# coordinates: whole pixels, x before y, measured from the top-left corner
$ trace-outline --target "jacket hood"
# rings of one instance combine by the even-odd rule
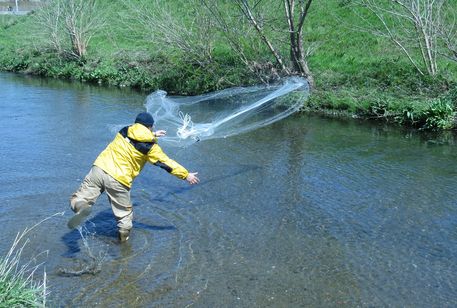
[[[151,142],[155,141],[155,137],[151,131],[146,127],[142,124],[136,123],[129,127],[127,136],[132,139],[141,142]]]

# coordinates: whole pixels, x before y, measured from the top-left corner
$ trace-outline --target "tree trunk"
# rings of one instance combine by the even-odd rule
[[[290,51],[290,59],[292,64],[293,74],[296,74],[308,79],[309,84],[312,89],[315,84],[311,72],[309,68],[303,48],[303,28],[304,22],[311,4],[313,0],[308,0],[306,4],[302,3],[300,5],[300,14],[299,21],[297,27],[295,27],[294,19],[295,11],[295,4],[294,0],[284,0],[286,17],[289,27]]]

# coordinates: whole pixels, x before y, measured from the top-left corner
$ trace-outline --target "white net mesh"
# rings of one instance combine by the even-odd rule
[[[287,79],[275,85],[233,88],[198,96],[188,97],[168,97],[166,92],[160,90],[153,93],[147,97],[146,105],[147,111],[153,115],[156,129],[162,129],[167,131],[167,136],[160,138],[160,142],[176,146],[187,146],[198,141],[232,136],[265,126],[284,118],[299,110],[309,93],[308,82],[302,78],[293,77]]]

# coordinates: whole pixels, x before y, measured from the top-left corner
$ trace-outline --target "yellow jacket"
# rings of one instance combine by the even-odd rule
[[[100,154],[95,161],[94,165],[99,167],[115,179],[124,185],[130,188],[134,179],[141,171],[147,161],[164,169],[170,173],[181,179],[186,179],[188,172],[184,167],[168,157],[157,143],[157,139],[149,129],[141,124],[138,123],[124,128],[118,133],[114,139]]]

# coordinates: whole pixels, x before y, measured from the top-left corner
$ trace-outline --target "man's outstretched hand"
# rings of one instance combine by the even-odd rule
[[[154,135],[157,137],[162,137],[166,135],[166,131],[164,130],[158,130],[154,132]]]
[[[194,184],[198,184],[200,181],[198,177],[197,176],[198,172],[193,172],[195,173],[189,173],[187,177],[186,176],[186,180],[189,184],[193,185]]]

